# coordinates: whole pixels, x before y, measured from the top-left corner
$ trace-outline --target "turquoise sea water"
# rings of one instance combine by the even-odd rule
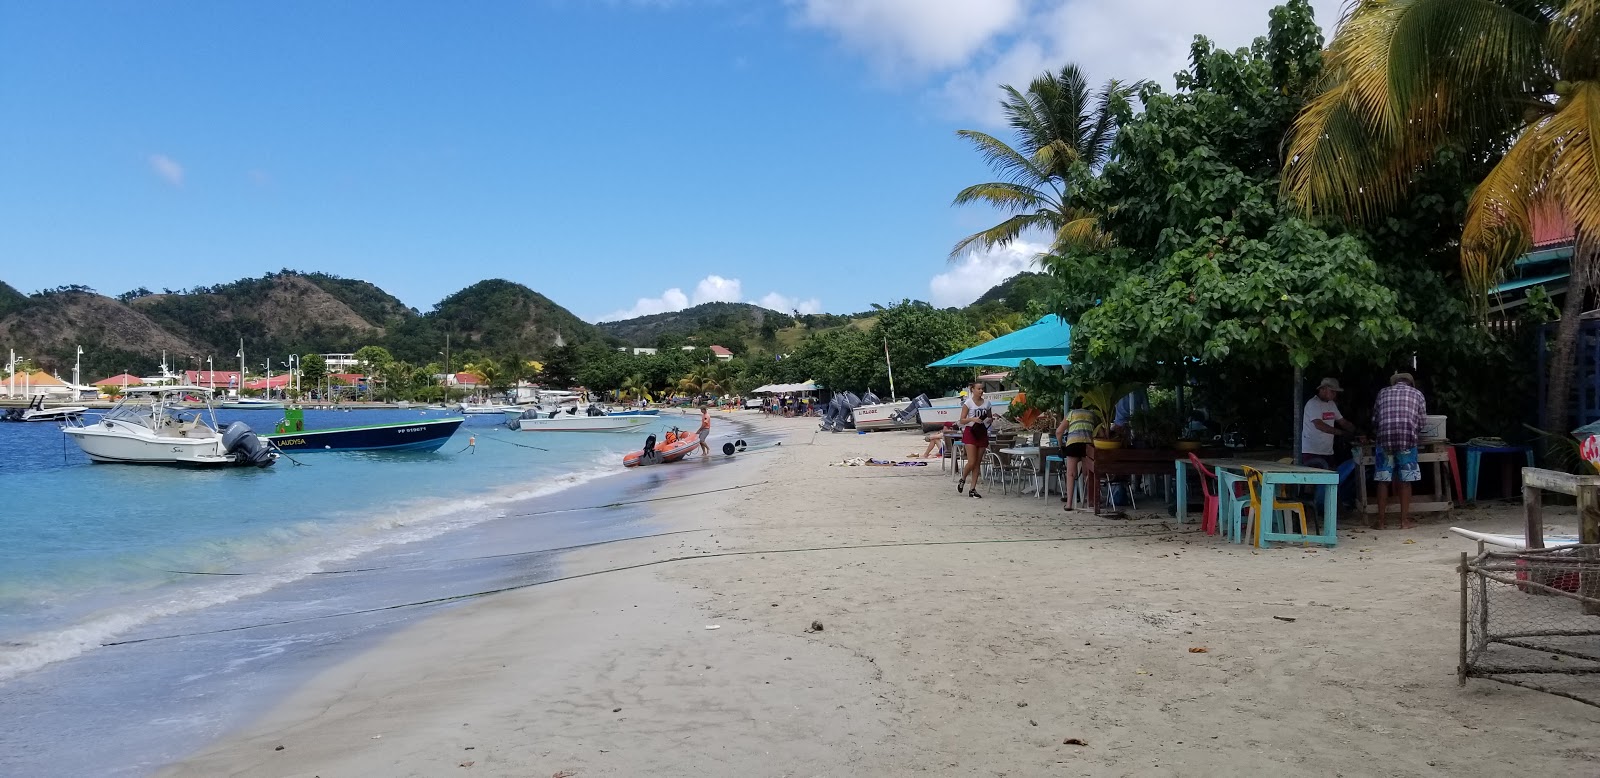
[[[689,473],[692,463],[622,472],[620,456],[683,418],[666,417],[651,427],[619,434],[519,433],[503,428],[500,417],[469,418],[438,453],[312,453],[267,469],[198,470],[93,464],[52,424],[0,424],[0,708],[0,774],[142,774],[196,748],[305,673],[416,614],[401,611],[342,617],[346,613],[550,576],[557,554],[511,552],[554,548],[645,533],[638,510],[547,511],[609,504]],[[307,411],[308,429],[420,418],[420,411]],[[218,412],[218,418],[267,430],[279,416],[273,411]],[[132,704],[161,724],[156,733],[125,716]],[[151,637],[162,639],[106,649],[103,644]],[[194,633],[202,636],[168,641],[165,636]],[[352,567],[368,572],[328,575]]]
[[[621,454],[637,446],[641,434],[521,434],[499,426],[500,416],[475,416],[437,454],[395,453],[303,454],[267,469],[194,470],[93,464],[52,424],[0,424],[0,484],[3,488],[5,542],[0,549],[0,646],[0,680],[75,651],[72,641],[109,639],[146,618],[238,595],[240,587],[168,574],[162,570],[222,571],[271,570],[289,577],[387,543],[420,539],[485,516],[464,511],[555,491],[577,481],[614,471]],[[306,413],[308,428],[421,418],[422,411],[312,411]],[[266,430],[280,415],[274,411],[217,412],[220,423],[240,420]],[[38,633],[31,652],[14,648],[25,633]],[[51,640],[49,632],[74,629],[71,641]],[[469,437],[478,437],[477,451],[466,449]],[[539,445],[550,452],[511,445]]]

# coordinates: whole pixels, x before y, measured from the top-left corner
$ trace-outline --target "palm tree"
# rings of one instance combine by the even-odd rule
[[[1287,194],[1305,209],[1356,218],[1379,216],[1399,202],[1413,178],[1440,147],[1450,143],[1505,152],[1469,200],[1461,244],[1462,274],[1480,299],[1506,265],[1530,248],[1534,212],[1558,207],[1576,227],[1576,251],[1552,361],[1545,423],[1564,430],[1579,317],[1595,280],[1594,261],[1600,234],[1600,5],[1592,0],[1394,0],[1365,0],[1352,6],[1325,52],[1325,82],[1322,93],[1309,102],[1291,130],[1283,185]]]
[[[955,206],[982,201],[1014,215],[999,224],[960,240],[950,252],[952,261],[974,247],[984,249],[1007,246],[1028,230],[1038,230],[1052,234],[1053,249],[1068,245],[1098,245],[1105,241],[1095,214],[1078,203],[1080,186],[1106,162],[1121,119],[1130,109],[1131,99],[1143,83],[1125,85],[1113,79],[1095,94],[1078,66],[1069,63],[1058,73],[1047,72],[1032,81],[1025,94],[1006,84],[1001,107],[1015,132],[1016,148],[979,130],[959,130],[957,134],[972,143],[1001,180],[969,186],[956,195]]]
[[[481,384],[491,393],[503,390],[508,381],[508,377],[503,367],[493,360],[488,358],[468,364],[464,367],[464,371],[478,379]]]
[[[652,400],[647,380],[642,373],[635,373],[624,379],[619,387],[619,396],[624,400],[641,398],[648,401]]]

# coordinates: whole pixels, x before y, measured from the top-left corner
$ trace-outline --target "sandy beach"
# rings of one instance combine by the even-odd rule
[[[574,550],[563,561],[563,580],[486,597],[440,612],[316,678],[266,716],[163,773],[174,776],[554,776],[1077,775],[1472,776],[1519,771],[1542,775],[1600,775],[1600,708],[1481,680],[1456,686],[1457,557],[1475,546],[1446,532],[1452,525],[1499,531],[1517,526],[1515,507],[1463,511],[1407,531],[1343,531],[1337,549],[1276,548],[1259,552],[1221,542],[1158,516],[1121,521],[1062,511],[1059,502],[988,491],[982,501],[959,496],[936,462],[921,468],[829,467],[851,456],[903,459],[923,446],[909,433],[813,435],[814,421],[739,414],[760,428],[787,433],[783,446],[676,466],[701,471],[662,487],[650,507],[663,535]],[[1572,526],[1570,513],[1555,509],[1545,518],[1552,531]]]

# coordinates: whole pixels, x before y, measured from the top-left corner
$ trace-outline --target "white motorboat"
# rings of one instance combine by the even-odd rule
[[[477,403],[461,402],[457,408],[462,415],[500,415],[514,409],[521,410],[514,406],[490,403]]]
[[[959,421],[961,412],[961,405],[965,398],[957,396],[939,398],[931,400],[932,406],[918,410],[918,421],[924,425],[940,425],[948,423],[953,424]],[[1007,412],[1011,400],[1017,393],[1016,389],[985,394],[986,398],[993,407],[993,413],[998,416]]]
[[[284,410],[286,407],[285,402],[260,398],[241,398],[222,402],[217,406],[222,409],[235,410]]]
[[[92,424],[75,423],[63,430],[96,463],[148,464],[205,467],[241,465],[270,466],[278,455],[244,423],[236,422],[220,432],[210,402],[211,390],[202,386],[129,387],[114,408]],[[203,397],[204,408],[190,409],[180,404],[185,395]]]
[[[920,426],[917,415],[913,414],[903,418],[899,415],[910,405],[910,401],[903,401],[859,406],[852,411],[855,428],[859,430],[906,429]]]
[[[0,419],[6,421],[29,422],[66,422],[79,418],[90,409],[83,406],[60,406],[49,408],[43,407],[44,395],[36,395],[26,408],[9,408]]]
[[[654,423],[659,420],[655,416],[639,415],[607,415],[597,409],[595,413],[579,412],[576,407],[569,409],[531,409],[524,412],[516,422],[516,427],[525,432],[619,432],[637,429]]]

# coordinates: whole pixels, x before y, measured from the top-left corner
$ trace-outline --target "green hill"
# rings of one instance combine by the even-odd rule
[[[292,271],[283,272],[175,293],[141,295],[129,298],[129,304],[171,333],[197,345],[207,354],[234,354],[243,338],[249,355],[259,353],[277,354],[350,351],[382,338],[386,328],[359,313],[311,277]],[[386,322],[383,301],[369,294],[356,300],[379,322]],[[375,290],[371,285],[325,276],[322,280],[351,297],[356,283]]]
[[[793,326],[794,320],[792,316],[748,303],[711,302],[681,310],[598,324],[600,330],[632,346],[655,346],[663,340],[686,340],[692,337],[703,345],[722,345],[739,351],[748,341],[771,337],[773,332]]]
[[[384,343],[397,358],[420,364],[436,361],[448,334],[457,353],[474,351],[493,356],[543,357],[561,345],[580,345],[613,341],[608,335],[544,296],[523,285],[501,279],[493,279],[478,282],[447,297],[426,314],[401,321]]]

